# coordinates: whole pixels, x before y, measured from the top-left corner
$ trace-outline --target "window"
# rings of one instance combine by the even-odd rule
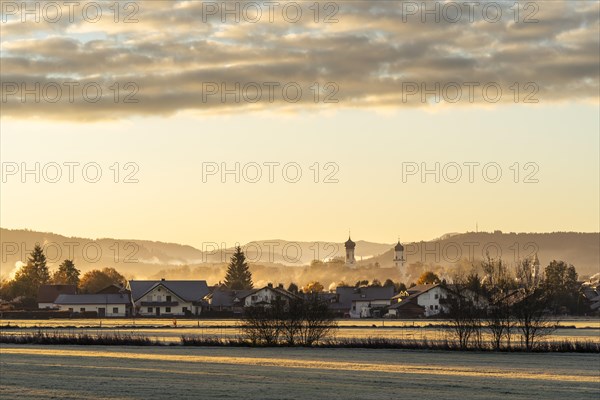
[[[81,309],[80,307],[80,312],[85,312],[85,308],[83,306]]]
[[[439,305],[435,305],[435,310],[438,310],[439,307],[437,306]]]
[[[182,311],[184,314],[188,312],[188,308],[186,307],[182,307]]]
[[[258,296],[254,295],[252,296],[251,297],[252,302],[253,301],[257,301],[257,297]]]
[[[153,308],[152,307],[148,307],[147,311],[148,309],[148,313],[152,313],[153,312]]]
[[[73,308],[69,308],[68,310],[69,312],[73,312],[75,310]]]
[[[172,296],[168,295],[170,296],[166,296],[166,300],[167,302],[171,302],[172,300]]]
[[[433,305],[430,305],[430,310],[433,310]]]
[[[439,299],[439,294],[435,294],[434,298],[437,299]]]
[[[113,314],[115,314],[119,313],[119,311],[118,307],[113,307]]]
[[[171,307],[165,307],[165,311],[166,313],[170,313],[171,311]]]

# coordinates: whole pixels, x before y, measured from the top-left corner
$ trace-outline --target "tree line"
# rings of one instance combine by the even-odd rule
[[[76,268],[74,260],[67,259],[63,260],[55,271],[51,271],[47,265],[46,257],[40,244],[36,244],[23,266],[16,271],[14,278],[5,280],[0,283],[0,299],[17,302],[26,307],[36,307],[38,291],[42,285],[51,284],[74,285],[80,293],[95,293],[112,284],[124,287],[127,281],[125,277],[113,268],[94,269],[82,275],[80,270]]]
[[[521,344],[530,351],[543,338],[551,334],[556,328],[558,321],[554,316],[567,312],[581,311],[582,295],[579,291],[578,277],[575,267],[562,261],[553,261],[545,268],[543,276],[539,276],[531,259],[521,260],[512,271],[501,259],[495,260],[488,258],[480,265],[486,276],[482,277],[475,271],[465,274],[456,274],[450,282],[441,282],[446,294],[440,301],[444,308],[445,316],[450,320],[453,334],[461,348],[481,348],[484,344],[484,334],[488,334],[489,341],[494,349],[499,350],[504,346],[510,348],[514,333],[519,333]]]

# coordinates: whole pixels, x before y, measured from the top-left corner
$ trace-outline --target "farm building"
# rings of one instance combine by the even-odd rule
[[[55,301],[61,294],[75,295],[77,290],[76,285],[65,285],[59,284],[57,285],[41,285],[38,290],[38,308],[43,309],[51,309],[56,308]]]
[[[216,286],[209,294],[205,296],[203,300],[206,302],[210,311],[221,312],[226,312],[241,313],[244,306],[243,299],[254,291],[253,289],[245,290],[231,290],[223,286]]]
[[[381,311],[391,305],[391,299],[394,295],[394,287],[390,286],[380,287],[361,287],[359,288],[346,286],[336,287],[337,298],[330,305],[331,309],[336,312],[343,315],[348,315],[352,318],[366,318],[383,315]]]
[[[99,317],[123,317],[131,315],[131,299],[129,295],[125,294],[60,294],[53,304],[61,311],[68,311],[77,313],[96,312]]]
[[[144,280],[132,280],[128,282],[128,288],[131,292],[136,314],[143,316],[175,316],[200,315],[202,309],[208,307],[208,303],[202,299],[210,292],[205,280],[167,280],[163,279],[158,281]]]

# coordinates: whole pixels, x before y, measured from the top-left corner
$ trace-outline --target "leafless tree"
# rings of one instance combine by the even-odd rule
[[[304,297],[292,298],[287,301],[277,300],[268,305],[247,307],[241,325],[241,329],[246,337],[254,344],[259,343],[269,345],[284,343],[291,346],[296,345],[311,346],[333,334],[337,327],[334,315],[330,310],[327,304],[321,301],[317,294],[308,294]]]
[[[519,297],[513,306],[512,309],[517,322],[517,326],[520,331],[526,350],[530,351],[535,348],[536,343],[545,337],[551,335],[556,328],[556,321],[552,320],[547,310],[548,302],[547,298],[541,289],[533,289],[521,288],[518,295]]]
[[[473,339],[476,346],[481,346],[481,323],[482,311],[477,294],[469,287],[471,283],[479,279],[476,274],[472,274],[466,277],[458,276],[453,277],[452,283],[441,283],[446,293],[441,302],[451,323],[453,332],[461,349],[467,349]]]

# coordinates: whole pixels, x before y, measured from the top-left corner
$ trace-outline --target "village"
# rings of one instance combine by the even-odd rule
[[[205,280],[129,280],[123,285],[112,283],[92,292],[80,293],[76,284],[62,283],[50,283],[38,285],[36,300],[38,310],[48,312],[35,314],[41,318],[54,316],[88,318],[150,317],[157,318],[243,318],[245,309],[258,306],[267,307],[279,300],[286,304],[308,298],[317,298],[319,302],[324,303],[336,318],[392,318],[407,319],[444,317],[449,311],[445,300],[449,291],[446,281],[442,282],[433,272],[425,272],[416,283],[408,287],[388,279],[382,284],[375,280],[358,282],[354,285],[341,284],[325,290],[317,281],[302,288],[292,283],[287,288],[281,283],[268,283],[265,287],[253,288],[250,271],[240,248],[233,256],[225,283],[209,286]],[[580,285],[579,290],[591,313],[598,312],[600,308],[600,285],[597,279]],[[520,279],[525,279],[531,287],[541,286],[541,272],[537,255],[530,260],[525,260],[525,268]],[[349,238],[345,243],[345,262],[350,268],[356,263],[355,254],[356,243]],[[400,270],[405,265],[404,247],[399,241],[394,247],[394,267]],[[505,293],[504,297],[517,299],[519,291],[515,288]],[[490,271],[489,276],[483,277],[483,281],[492,282],[494,272]],[[42,256],[33,254],[33,258]],[[482,304],[486,308],[491,304]]]

